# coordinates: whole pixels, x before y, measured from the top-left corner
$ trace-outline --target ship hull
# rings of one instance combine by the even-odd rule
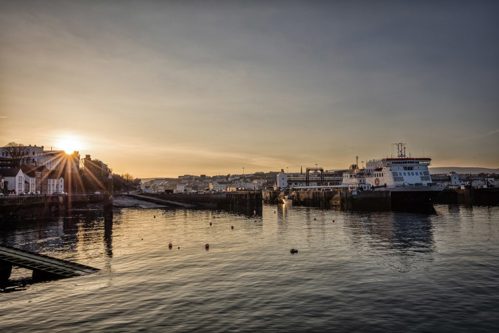
[[[351,198],[351,208],[355,210],[385,210],[432,213],[435,212],[433,205],[435,199],[439,192],[434,190],[414,189],[384,189],[382,190],[360,192]]]
[[[400,211],[416,211],[427,212],[425,211],[433,212],[434,210],[433,204],[439,192],[433,191],[391,191],[390,195],[391,199],[391,210]]]

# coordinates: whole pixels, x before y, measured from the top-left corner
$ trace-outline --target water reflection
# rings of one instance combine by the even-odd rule
[[[358,215],[351,215],[345,220],[345,224],[351,232],[352,238],[354,242],[365,246],[366,250],[377,256],[386,265],[391,266],[400,271],[408,271],[422,263],[433,260],[431,255],[434,250],[433,227],[430,215],[401,213],[391,212],[389,213],[377,213]],[[395,257],[399,261],[393,261]]]
[[[5,245],[12,246],[28,251],[47,254],[57,257],[73,260],[83,259],[95,256],[96,249],[96,245],[103,241],[103,251],[108,257],[112,257],[112,248],[113,218],[112,214],[103,215],[102,211],[90,211],[78,211],[68,216],[51,217],[37,220],[30,219],[2,225],[0,229],[0,242]]]
[[[460,331],[474,330],[495,331],[483,325],[483,318],[495,318],[499,296],[491,291],[498,286],[499,209],[476,208],[449,214],[447,206],[438,206],[439,215],[388,213],[359,214],[299,207],[289,209],[275,206],[266,206],[260,222],[224,212],[147,209],[120,209],[112,219],[101,215],[87,216],[83,213],[66,218],[20,225],[9,231],[0,233],[0,238],[16,246],[16,238],[24,245],[31,243],[46,253],[103,269],[97,274],[31,287],[22,292],[2,295],[2,313],[6,319],[0,323],[0,330],[27,332],[39,330],[39,323],[43,322],[54,331],[160,331],[166,327],[176,331],[216,331],[239,330],[249,332],[272,331],[329,331],[333,326],[342,331],[400,331],[412,327],[414,331]],[[461,325],[455,318],[467,318],[467,325]],[[290,248],[299,248],[299,254],[291,256]],[[47,249],[47,246],[62,246],[63,250]],[[470,314],[469,309],[479,309],[479,315]],[[439,323],[453,324],[444,329]],[[64,238],[62,245],[54,237]],[[203,247],[209,243],[209,252]]]
[[[110,214],[106,214],[104,217],[104,243],[106,256],[111,259],[113,255],[112,248],[112,243],[113,221],[113,216],[112,211]]]

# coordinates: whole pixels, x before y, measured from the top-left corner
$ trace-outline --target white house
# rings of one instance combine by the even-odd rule
[[[62,193],[64,192],[64,178],[59,176],[59,177],[56,176],[52,179],[50,175],[47,180],[48,184],[47,190],[47,194]]]
[[[4,184],[7,188],[7,191],[12,192],[18,195],[25,192],[26,187],[25,184],[25,175],[20,168],[6,168],[4,169],[0,169],[0,174],[2,174],[4,180]]]

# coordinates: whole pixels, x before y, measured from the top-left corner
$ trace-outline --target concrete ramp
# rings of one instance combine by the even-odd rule
[[[197,206],[193,204],[185,203],[171,200],[167,200],[160,198],[153,197],[145,195],[132,194],[128,194],[128,196],[141,200],[170,206],[184,208],[189,209],[193,208],[197,208]]]
[[[7,246],[0,246],[0,282],[4,282],[9,279],[12,266],[22,267],[33,271],[33,280],[38,281],[51,280],[85,275],[97,272],[99,269],[65,260],[58,259],[43,255],[30,252]]]

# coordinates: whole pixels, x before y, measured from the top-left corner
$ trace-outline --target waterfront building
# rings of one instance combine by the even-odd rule
[[[47,194],[62,193],[64,192],[64,178],[56,173],[52,171],[47,179]]]
[[[64,178],[69,180],[74,179],[73,175],[79,176],[79,172],[80,156],[78,151],[71,154],[67,154],[62,150],[44,150],[44,146],[30,145],[24,145],[12,143],[8,145],[0,148],[0,167],[5,168],[22,168],[24,175],[25,185],[21,187],[17,184],[16,189],[10,188],[9,191],[13,191],[18,194],[21,193],[38,193],[73,192],[77,183],[65,182]],[[66,188],[60,189],[61,183]],[[49,178],[51,186],[49,190]],[[60,178],[64,179],[61,182]]]
[[[43,194],[64,193],[64,177],[56,171],[50,171],[45,167],[31,167],[23,165],[25,166],[14,168],[0,168],[0,178],[2,178],[2,190],[4,194],[14,194],[18,195],[25,194]]]
[[[21,168],[6,168],[0,170],[0,174],[2,175],[3,181],[4,194],[13,193],[18,195],[25,192],[25,176]]]

